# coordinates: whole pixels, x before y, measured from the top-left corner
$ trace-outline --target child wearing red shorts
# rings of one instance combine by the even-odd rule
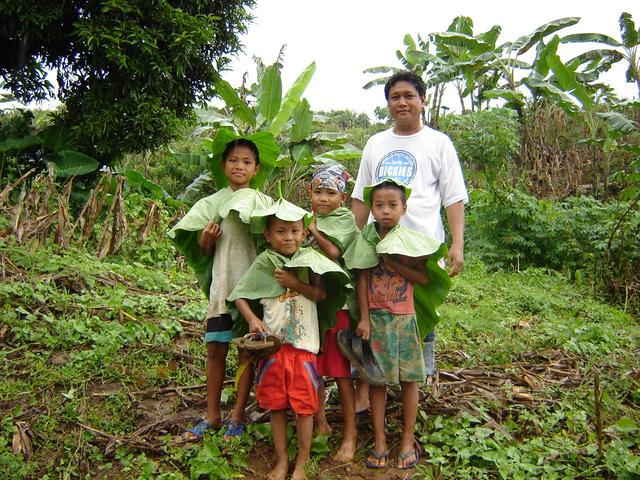
[[[354,217],[350,210],[343,206],[347,198],[346,185],[350,175],[339,165],[321,165],[313,172],[308,189],[315,217],[309,226],[310,242],[330,259],[341,264],[342,254],[356,238],[359,234]],[[318,372],[324,377],[333,377],[337,384],[343,419],[343,437],[341,445],[334,456],[334,460],[344,462],[353,460],[356,448],[357,436],[355,417],[355,395],[349,362],[339,350],[336,338],[338,330],[350,329],[349,312],[344,308],[336,313],[335,325],[326,331],[322,342],[321,353],[318,357]],[[317,430],[319,434],[329,434],[331,430],[326,418],[324,406],[325,393],[324,386],[320,386],[319,393],[320,408],[316,416]]]
[[[247,321],[250,332],[264,332],[281,338],[282,345],[279,351],[259,363],[256,378],[256,396],[261,408],[270,410],[274,446],[276,457],[275,467],[266,478],[273,480],[285,480],[288,468],[287,410],[292,409],[296,415],[296,429],[298,440],[298,451],[292,479],[305,479],[304,466],[309,459],[313,429],[313,416],[318,409],[318,389],[322,382],[316,366],[316,355],[320,346],[320,330],[316,303],[327,299],[327,285],[334,286],[335,278],[340,277],[342,286],[347,285],[350,279],[341,268],[313,249],[300,247],[307,233],[306,227],[311,216],[308,212],[281,199],[272,207],[255,215],[267,219],[263,233],[270,247],[258,256],[227,299],[235,302],[240,313]],[[255,313],[259,308],[251,300],[259,301],[263,311],[262,320]],[[344,303],[344,294],[339,301]]]

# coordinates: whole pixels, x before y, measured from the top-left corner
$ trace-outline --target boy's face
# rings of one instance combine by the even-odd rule
[[[315,187],[311,189],[311,202],[313,211],[318,214],[325,215],[342,206],[346,200],[346,193],[341,193],[337,190],[328,188],[319,188]]]
[[[399,223],[400,219],[406,212],[406,203],[403,201],[401,192],[397,189],[393,188],[381,188],[372,192],[371,201],[371,211],[375,220],[383,230],[389,230],[394,227]]]
[[[290,256],[297,252],[306,236],[306,231],[302,220],[294,221],[286,221],[276,218],[272,219],[269,227],[264,231],[264,235],[271,248],[282,255]]]
[[[390,88],[388,98],[388,107],[390,115],[396,123],[401,125],[408,124],[413,124],[421,121],[421,114],[424,107],[424,98],[420,97],[419,93],[413,84],[407,81],[398,81]]]
[[[241,188],[247,188],[252,178],[258,173],[259,169],[254,153],[249,148],[242,146],[238,146],[229,153],[223,163],[223,171],[226,178],[228,179],[230,188],[234,191]]]

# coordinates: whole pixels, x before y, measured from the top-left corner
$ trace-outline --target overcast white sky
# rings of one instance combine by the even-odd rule
[[[362,86],[374,76],[364,74],[363,70],[368,67],[383,65],[401,66],[395,55],[396,49],[404,50],[403,38],[406,33],[426,37],[428,33],[445,30],[455,16],[464,15],[473,18],[475,34],[488,30],[495,24],[503,26],[499,42],[511,41],[532,31],[543,24],[559,18],[573,16],[582,17],[576,26],[561,30],[560,34],[587,32],[605,33],[619,40],[618,18],[623,10],[631,13],[638,29],[640,22],[640,0],[608,0],[599,2],[588,0],[543,0],[526,2],[495,0],[464,0],[435,2],[426,0],[257,0],[257,5],[253,12],[255,18],[243,40],[246,52],[232,63],[232,70],[222,75],[234,86],[239,86],[243,72],[248,71],[251,79],[255,79],[253,56],[260,57],[267,65],[274,62],[281,45],[287,44],[282,75],[284,92],[308,64],[316,60],[317,70],[305,94],[313,110],[350,109],[372,115],[375,106],[385,105],[382,86],[363,91]],[[636,85],[624,83],[624,68],[620,65],[604,80],[614,86],[620,95],[629,98],[637,95]],[[565,61],[576,53],[563,51],[561,46],[560,54]]]

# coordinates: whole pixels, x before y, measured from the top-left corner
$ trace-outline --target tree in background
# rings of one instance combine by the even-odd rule
[[[251,19],[247,9],[255,4],[255,0],[184,0],[107,0],[99,1],[77,0],[63,2],[26,0],[20,2],[0,0],[0,78],[6,82],[5,86],[21,102],[37,101],[57,97],[65,104],[54,122],[64,130],[65,142],[107,164],[125,152],[140,152],[165,143],[177,135],[179,122],[191,118],[194,106],[212,96],[212,87],[220,70],[229,62],[229,56],[241,48],[239,37]],[[47,71],[56,72],[57,90],[47,79]]]

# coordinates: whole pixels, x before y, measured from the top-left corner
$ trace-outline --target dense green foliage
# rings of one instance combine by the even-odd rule
[[[603,203],[590,197],[580,197],[568,198],[561,202],[537,199],[519,190],[489,192],[481,190],[472,190],[466,235],[468,248],[482,259],[490,269],[524,269],[534,266],[551,268],[565,272],[580,282],[592,285],[596,291],[605,293],[614,301],[626,306],[630,304],[636,312],[640,307],[640,298],[636,289],[640,279],[640,210],[625,202]]]
[[[520,133],[520,125],[513,111],[506,109],[497,108],[462,115],[450,114],[441,118],[440,129],[450,136],[465,170],[465,178],[474,185],[492,184],[500,181],[500,178],[511,178],[515,157],[519,154],[521,140]]]
[[[0,77],[6,81],[6,87],[21,101],[46,99],[55,94],[66,105],[55,123],[65,126],[75,148],[108,163],[123,152],[141,151],[159,146],[176,136],[179,122],[191,118],[193,105],[212,96],[212,87],[218,72],[240,48],[239,35],[245,31],[250,17],[246,9],[254,4],[253,0],[218,1],[124,0],[89,2],[80,0],[69,2],[0,1],[0,40],[3,46],[0,56]],[[48,69],[56,72],[57,92],[45,76]]]
[[[1,241],[4,281],[0,286],[4,345],[0,351],[0,416],[0,469],[10,478],[138,478],[143,479],[230,478],[247,468],[263,468],[261,456],[269,456],[268,425],[254,424],[240,442],[224,443],[220,433],[209,435],[203,445],[181,445],[175,438],[204,408],[203,397],[189,386],[203,385],[205,352],[201,339],[201,319],[207,305],[190,271],[175,269],[169,244],[158,236],[149,245],[149,255],[139,255],[140,245],[129,241],[124,254],[101,262],[83,250],[18,245],[6,236]],[[536,268],[523,272],[488,273],[479,261],[469,258],[465,274],[455,282],[439,331],[439,367],[449,373],[481,369],[497,374],[542,362],[549,351],[570,359],[580,380],[567,385],[546,380],[543,372],[528,391],[534,401],[516,401],[519,390],[508,383],[495,391],[504,401],[472,397],[460,415],[421,414],[416,432],[430,462],[418,468],[413,478],[563,478],[567,476],[632,478],[639,473],[637,462],[640,388],[635,370],[640,329],[630,317],[576,290],[562,276]],[[604,392],[602,414],[605,457],[598,456],[593,399],[593,372],[599,367]],[[11,453],[11,441],[18,421],[28,423],[34,451],[31,462]],[[315,439],[311,478],[323,478],[327,453],[340,440],[338,435]],[[392,400],[389,421],[392,440],[400,433],[395,419],[401,405]],[[368,439],[369,427],[360,423],[360,438]],[[128,442],[146,431],[144,444]],[[349,478],[349,474],[338,469],[332,479]],[[229,390],[225,390],[224,401],[232,402]],[[368,472],[357,464],[350,471]],[[153,429],[157,422],[163,422],[160,431]],[[177,396],[171,388],[184,387]],[[105,434],[121,442],[113,444]],[[233,360],[227,373],[233,375]]]

